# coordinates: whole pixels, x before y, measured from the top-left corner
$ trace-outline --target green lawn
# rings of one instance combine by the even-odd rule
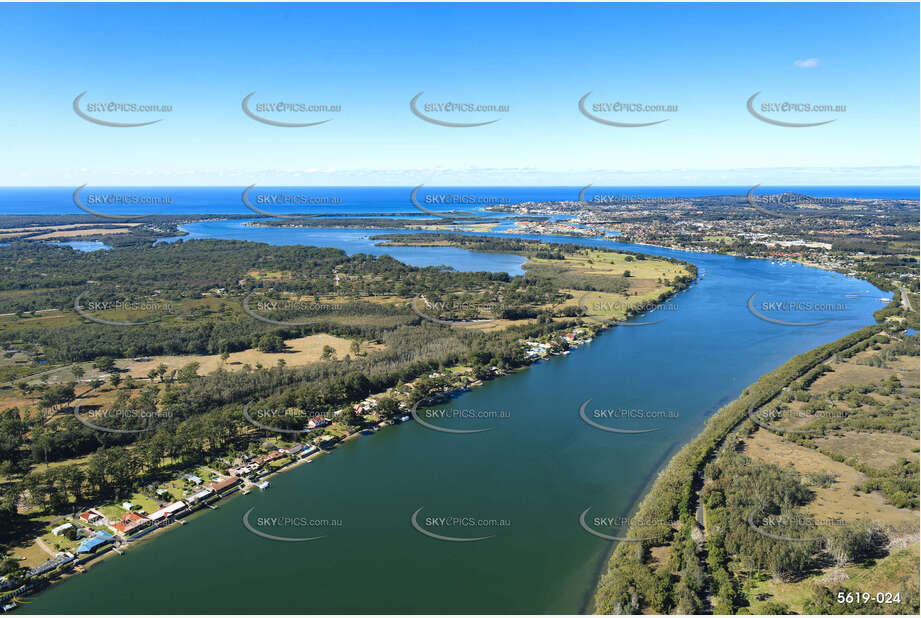
[[[127,500],[136,506],[142,508],[147,515],[155,511],[159,508],[155,501],[139,493],[135,493]]]
[[[126,512],[121,506],[121,502],[114,504],[110,504],[96,508],[97,510],[103,514],[111,522],[118,521]]]

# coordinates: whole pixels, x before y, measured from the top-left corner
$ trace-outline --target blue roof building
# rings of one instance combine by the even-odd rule
[[[94,534],[94,536],[83,541],[78,547],[78,553],[91,553],[97,550],[101,546],[110,543],[114,540],[113,536],[103,531],[99,531]]]

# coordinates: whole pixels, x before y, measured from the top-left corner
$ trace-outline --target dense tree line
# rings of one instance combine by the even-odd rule
[[[774,399],[787,385],[824,363],[836,353],[840,353],[874,336],[885,327],[878,325],[867,327],[833,342],[797,356],[744,390],[740,398],[724,407],[709,419],[703,431],[673,457],[640,504],[634,517],[639,521],[677,521],[688,522],[693,519],[693,506],[695,502],[695,490],[704,466],[734,428],[747,419],[750,409],[757,409]],[[640,608],[653,607],[654,601],[667,602],[666,609],[674,607],[674,582],[654,575],[648,564],[648,550],[655,545],[674,545],[674,536],[668,535],[652,541],[618,544],[609,560],[608,569],[601,577],[595,594],[595,610],[599,613],[629,613],[631,603],[638,602]],[[656,611],[667,611],[657,606]]]
[[[44,321],[41,327],[19,326],[0,333],[0,342],[40,344],[48,361],[87,361],[99,356],[130,357],[170,354],[218,354],[249,349],[267,334],[285,339],[323,332],[355,338],[380,339],[384,331],[420,321],[410,307],[366,301],[374,296],[425,297],[423,313],[432,318],[450,320],[536,317],[536,306],[560,302],[559,288],[624,291],[626,281],[604,275],[578,275],[537,266],[525,276],[510,277],[507,273],[460,272],[438,267],[412,268],[388,256],[348,255],[337,249],[296,246],[277,247],[238,241],[197,240],[155,246],[78,254],[67,248],[19,242],[0,248],[0,313],[58,308],[75,318],[58,326]],[[78,296],[89,289],[80,306],[93,316],[92,303],[123,301],[151,302],[164,309],[122,320],[141,322],[131,326],[100,324],[75,315],[74,304]],[[433,241],[448,242],[476,251],[502,251],[533,255],[546,250],[538,242],[432,234]],[[691,272],[668,283],[677,291],[687,286],[697,275],[693,266],[673,259]],[[244,312],[244,299],[256,314],[283,324],[261,322]],[[555,251],[586,252],[579,245],[561,245]],[[334,302],[324,301],[322,297],[344,299]],[[215,303],[199,302],[210,297]]]
[[[253,426],[243,415],[245,405],[299,411],[295,421],[276,418],[275,428],[303,427],[306,414],[330,416],[343,409],[340,420],[356,427],[362,422],[347,405],[418,378],[410,403],[441,392],[443,380],[428,378],[431,373],[462,363],[471,367],[478,379],[492,379],[494,367],[506,372],[531,362],[523,356],[520,339],[545,338],[581,324],[580,319],[559,319],[561,313],[538,307],[561,301],[555,282],[537,275],[510,277],[504,273],[462,273],[442,268],[414,268],[387,257],[347,256],[339,250],[308,247],[274,247],[253,243],[222,241],[191,241],[145,248],[120,249],[79,255],[59,247],[20,243],[0,248],[0,299],[9,304],[32,296],[69,305],[91,277],[96,288],[118,296],[134,294],[181,302],[221,288],[226,292],[213,307],[193,309],[166,321],[122,328],[80,320],[56,328],[12,330],[1,335],[7,342],[40,346],[49,358],[60,360],[93,360],[99,370],[112,372],[113,358],[160,354],[223,353],[250,348],[277,350],[285,339],[320,332],[379,343],[383,349],[300,367],[247,367],[231,373],[222,368],[202,377],[194,363],[174,372],[153,371],[139,388],[136,379],[110,380],[117,397],[111,405],[72,407],[77,397],[74,383],[24,390],[39,408],[39,415],[12,408],[0,414],[0,465],[9,480],[0,487],[0,526],[20,521],[16,506],[21,500],[47,513],[59,513],[82,504],[121,498],[180,469],[246,450],[258,437],[291,437]],[[466,314],[469,305],[496,306],[493,316],[537,318],[531,322],[492,332],[455,328],[426,320],[405,306],[359,301],[358,297],[395,294],[407,298],[424,294],[438,314],[470,318],[483,317],[479,309]],[[333,294],[350,300],[315,322],[300,326],[266,324],[239,311],[245,293],[256,299],[281,303],[292,298],[315,300]],[[540,243],[496,241],[495,249],[536,254]],[[304,314],[285,306],[258,311],[277,321],[296,320]],[[42,466],[88,455],[87,465]],[[396,415],[395,403],[382,402],[383,414]],[[117,432],[95,430],[76,417],[80,417]],[[323,430],[304,434],[304,439],[315,439]],[[562,253],[585,249],[572,245]],[[481,242],[478,251],[493,245]]]

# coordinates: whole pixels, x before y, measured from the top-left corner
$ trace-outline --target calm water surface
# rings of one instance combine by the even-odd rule
[[[614,328],[566,357],[554,358],[464,394],[442,408],[504,412],[503,418],[430,422],[458,428],[492,428],[488,432],[460,435],[436,432],[411,421],[342,445],[328,455],[274,478],[270,490],[236,497],[145,543],[37,596],[23,613],[572,613],[584,610],[611,543],[582,531],[577,518],[588,507],[592,516],[627,517],[647,484],[674,451],[694,436],[714,411],[737,396],[743,388],[793,356],[872,323],[883,293],[866,283],[804,266],[618,244],[606,240],[543,239],[622,247],[685,259],[696,263],[704,277],[672,301],[677,310],[657,314],[658,325]],[[351,252],[382,252],[368,240],[369,230],[269,230],[256,233],[219,222],[188,226],[193,235],[336,246]],[[458,268],[520,270],[504,256],[447,253],[439,249],[389,248],[385,251],[413,264],[450,264]],[[591,407],[674,412],[673,419],[610,421],[613,427],[658,428],[643,434],[618,434],[595,429],[579,419],[579,405],[589,398]],[[759,300],[832,304],[836,311],[770,314],[788,321],[827,321],[815,327],[780,326],[754,317],[745,304],[755,291]],[[342,521],[340,526],[257,526],[269,516]],[[249,522],[267,533],[295,537],[325,536],[311,542],[275,542],[246,531],[241,519],[250,509]],[[409,517],[421,507],[418,522],[430,532],[455,537],[492,537],[476,542],[449,542],[427,537],[413,528]],[[438,517],[474,518],[479,525],[439,526]]]

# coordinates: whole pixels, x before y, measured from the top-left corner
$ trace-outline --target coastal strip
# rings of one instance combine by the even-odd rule
[[[651,599],[644,595],[655,577],[646,559],[650,549],[666,543],[677,535],[686,532],[694,526],[696,491],[704,466],[719,449],[729,434],[749,418],[749,412],[769,402],[791,383],[844,350],[869,339],[885,329],[885,324],[876,324],[861,329],[837,340],[796,356],[745,389],[739,398],[717,411],[707,422],[704,429],[678,452],[662,471],[636,509],[625,537],[636,539],[648,534],[648,527],[641,533],[636,523],[646,521],[673,521],[671,530],[663,530],[663,536],[652,540],[639,540],[634,543],[619,543],[612,552],[606,570],[596,585],[593,610],[595,614],[630,613],[650,605]],[[631,607],[624,607],[623,591],[632,588]]]

